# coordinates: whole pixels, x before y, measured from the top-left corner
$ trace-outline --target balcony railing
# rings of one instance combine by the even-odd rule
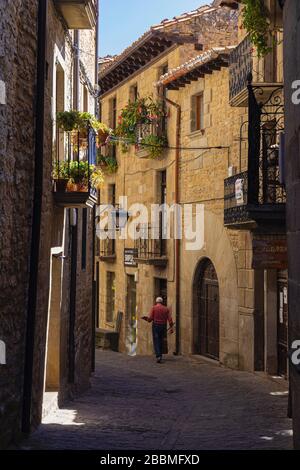
[[[96,156],[96,137],[93,128],[88,128],[84,133],[81,131],[63,132],[57,129],[56,148],[56,159],[53,164],[53,182],[54,200],[57,205],[70,208],[93,207],[97,200],[97,190],[91,185],[91,178]]]
[[[98,12],[98,0],[54,0],[56,7],[60,13],[63,17],[69,29],[94,29],[96,24]]]
[[[138,254],[136,260],[139,263],[144,264],[148,264],[158,266],[166,266],[168,261],[166,254],[166,240],[162,238],[161,231],[161,227],[155,227],[148,224],[140,224],[136,227],[136,231],[140,233],[140,238],[135,240],[135,248]]]
[[[282,87],[277,87],[276,91],[270,88],[268,99],[263,104],[257,102],[257,87],[250,84],[248,88],[248,100],[249,104],[248,113],[248,156],[246,166],[246,170],[226,179],[224,185],[224,224],[229,227],[242,228],[270,227],[278,229],[284,229],[285,223],[285,209],[286,195],[283,183],[283,171],[284,163],[282,157],[282,138],[284,130],[284,115]]]
[[[101,261],[112,262],[116,261],[115,238],[115,231],[113,230],[107,230],[103,229],[100,233],[100,249],[99,256]]]
[[[166,144],[167,140],[166,136],[167,132],[166,119],[164,116],[163,118],[155,119],[150,123],[141,123],[137,125],[136,132],[136,145],[137,155],[142,158],[148,158],[150,153],[151,143],[155,146]],[[143,142],[146,142],[146,145],[143,145]],[[163,151],[163,146],[160,150]],[[148,139],[152,137],[151,141]]]
[[[277,79],[274,75],[276,68],[273,63],[273,55],[269,52],[264,59],[258,59],[255,53],[249,36],[246,36],[242,42],[230,53],[229,62],[229,99],[232,106],[248,106],[248,86],[249,82],[260,87],[259,91],[257,90],[258,95],[261,101],[263,102],[267,96],[271,86],[275,88],[278,87]],[[267,86],[266,95],[264,92],[265,85]]]
[[[277,178],[267,180],[268,177],[265,175],[263,184],[264,188],[263,192],[259,194],[258,201],[256,197],[254,201],[249,200],[248,186],[249,182],[249,173],[246,171],[226,179],[224,185],[224,226],[249,229],[254,228],[258,225],[279,225],[284,224],[285,216],[285,197],[284,190]],[[278,168],[273,168],[274,172],[278,172]]]

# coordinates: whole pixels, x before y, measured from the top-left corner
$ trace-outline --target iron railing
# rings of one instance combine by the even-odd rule
[[[99,252],[100,258],[111,258],[116,256],[115,232],[114,230],[107,230],[103,229],[100,233],[100,248]]]
[[[284,214],[284,208],[286,200],[286,194],[282,177],[284,164],[280,157],[280,150],[281,136],[284,132],[284,107],[282,86],[270,86],[269,91],[267,85],[262,89],[249,83],[247,87],[248,91],[248,110],[247,133],[248,153],[245,171],[241,171],[243,158],[240,154],[240,172],[224,181],[224,225],[237,225],[242,222],[247,222],[256,217],[260,217],[259,211],[268,213],[268,218],[272,219],[272,212]]]
[[[137,260],[141,259],[148,260],[161,258],[166,257],[166,240],[162,238],[161,226],[153,226],[150,224],[140,224],[136,226],[136,233],[139,233],[140,237],[135,240],[135,248],[138,254],[137,256]]]
[[[136,131],[136,142],[138,146],[141,145],[144,139],[151,135],[158,137],[166,137],[166,133],[167,129],[166,124],[166,117],[161,117],[157,119],[153,119],[151,122],[147,123],[141,123],[137,124]]]
[[[96,163],[96,132],[90,127],[83,131],[79,131],[63,132],[57,128],[55,161],[53,163],[53,178],[55,183],[54,188],[54,192],[87,192],[94,193],[98,192],[91,186],[91,178],[93,167]]]
[[[242,91],[247,87],[249,77],[253,70],[253,62],[251,50],[252,50],[252,44],[248,35],[230,54],[229,59],[229,93],[230,101],[235,97]]]

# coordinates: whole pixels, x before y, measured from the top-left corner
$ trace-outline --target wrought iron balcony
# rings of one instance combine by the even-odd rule
[[[80,131],[65,132],[57,131],[56,146],[56,159],[53,166],[53,192],[55,204],[62,207],[70,208],[93,207],[97,202],[97,190],[92,185],[91,180],[96,154],[96,145],[95,132],[91,128],[86,130],[85,136]]]
[[[109,262],[113,262],[116,260],[115,239],[115,231],[113,230],[106,230],[104,229],[100,231],[100,248],[99,257],[101,261]]]
[[[141,158],[148,158],[149,156],[151,144],[153,144],[153,147],[163,145],[167,143],[167,122],[165,117],[161,118],[152,120],[151,123],[141,123],[137,125],[136,132],[136,151],[137,155]],[[142,145],[144,141],[147,145]]]
[[[256,227],[271,228],[278,230],[284,230],[285,224],[285,209],[286,195],[283,183],[282,139],[284,128],[284,116],[282,87],[278,87],[276,91],[270,91],[267,101],[263,104],[257,102],[257,87],[249,84],[249,100],[248,134],[247,138],[248,142],[247,169],[225,180],[224,189],[224,223],[226,227],[251,229]]]
[[[261,181],[262,187],[258,194],[254,192],[252,199],[249,193],[249,180],[256,178],[251,178],[248,171],[237,174],[225,180],[224,189],[224,225],[228,227],[250,229],[258,227],[256,226],[274,227],[279,228],[280,226],[284,227],[285,221],[285,193],[283,188],[278,181],[278,167],[274,166],[266,169]]]
[[[258,60],[258,58],[253,56],[253,46],[249,37],[248,35],[230,54],[229,59],[229,101],[232,106],[248,106],[248,86],[251,81],[253,86],[257,86],[256,93],[260,101],[264,102],[268,96],[269,92],[271,88],[276,89],[280,84],[276,82],[276,78],[274,76],[275,68],[272,63],[273,57],[271,53],[268,53],[265,58]],[[270,66],[267,67],[268,62],[270,62]]]
[[[141,236],[140,238],[135,240],[135,248],[138,254],[136,259],[137,263],[164,267],[167,265],[168,259],[166,255],[166,240],[162,238],[161,233],[161,227],[154,227],[149,224],[141,224],[136,227]]]
[[[64,19],[69,29],[94,29],[96,24],[98,12],[98,0],[54,0],[57,9]]]

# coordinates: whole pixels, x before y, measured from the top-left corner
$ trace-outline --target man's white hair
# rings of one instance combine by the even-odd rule
[[[163,298],[161,297],[157,297],[156,299],[156,303],[164,304],[163,303]]]

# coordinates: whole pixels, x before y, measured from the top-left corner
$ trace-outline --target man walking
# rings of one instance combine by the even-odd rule
[[[169,322],[170,328],[170,333],[173,333],[173,326],[174,324],[171,316],[170,311],[167,307],[163,305],[163,300],[160,296],[156,300],[156,304],[152,308],[148,317],[144,316],[143,319],[149,322],[152,322],[153,341],[156,358],[158,363],[162,363],[163,345],[164,339],[167,333],[167,322]]]

